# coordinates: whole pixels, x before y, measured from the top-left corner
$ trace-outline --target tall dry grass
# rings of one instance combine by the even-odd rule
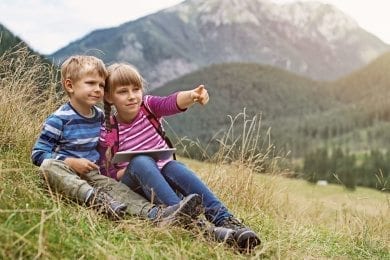
[[[243,259],[249,256],[237,254],[229,248],[182,229],[160,229],[133,217],[119,223],[113,223],[74,203],[67,203],[58,196],[50,197],[39,184],[36,168],[30,164],[30,151],[45,118],[63,103],[63,96],[57,92],[56,72],[54,68],[41,63],[39,58],[24,49],[13,49],[0,56],[0,223],[0,258],[8,259],[21,258],[40,258],[157,259]],[[376,191],[357,189],[355,193],[345,192],[340,186],[318,187],[309,185],[303,181],[281,178],[285,171],[278,166],[281,159],[277,154],[268,134],[261,135],[261,117],[248,118],[244,113],[231,118],[231,126],[220,140],[220,149],[217,154],[208,156],[212,159],[209,163],[180,158],[202,178],[234,214],[262,236],[264,245],[248,257],[255,259],[265,258],[276,259],[384,259],[389,258],[389,199]]]
[[[194,151],[198,151],[209,163],[202,163],[204,167],[194,168],[195,172],[199,173],[210,188],[217,193],[222,200],[233,208],[241,208],[236,211],[244,210],[250,212],[261,213],[263,208],[272,208],[272,203],[274,196],[278,191],[274,186],[272,181],[264,183],[256,183],[255,179],[259,176],[259,173],[264,173],[271,178],[281,175],[285,175],[288,171],[283,168],[281,163],[286,157],[280,155],[272,142],[271,137],[270,129],[263,130],[261,114],[250,117],[244,111],[234,116],[228,115],[229,120],[227,129],[222,133],[217,133],[212,139],[216,141],[219,145],[218,149],[214,154],[209,154],[208,147],[198,141],[189,140],[186,138],[179,139],[176,134],[177,146],[190,158]],[[174,134],[174,129],[170,128],[170,132]],[[170,127],[167,121],[165,126]]]
[[[300,259],[304,257],[312,258],[323,257],[342,257],[362,259],[369,258],[375,259],[379,256],[389,256],[390,240],[389,234],[390,226],[390,199],[386,193],[379,193],[378,197],[372,198],[378,192],[360,188],[355,193],[345,190],[342,186],[332,185],[328,187],[318,187],[309,184],[302,180],[293,180],[282,177],[291,175],[290,170],[282,168],[280,163],[285,157],[278,155],[270,137],[270,130],[261,132],[261,117],[255,116],[251,118],[246,117],[245,111],[234,117],[230,117],[230,126],[223,136],[219,139],[220,149],[216,154],[207,156],[212,163],[191,163],[195,170],[228,207],[229,209],[262,235],[268,235],[263,248],[257,252],[257,256],[283,259],[287,258]],[[202,147],[199,143],[195,142],[191,145]],[[201,152],[206,153],[207,149],[200,147]]]
[[[256,210],[257,211],[262,208],[271,206],[269,202],[272,201],[273,195],[276,191],[272,185],[257,184],[255,180],[256,176],[260,173],[266,173],[270,176],[275,176],[282,172],[278,163],[281,157],[276,154],[276,149],[272,142],[270,135],[270,129],[264,132],[261,123],[261,115],[256,115],[248,118],[245,109],[240,113],[235,116],[228,116],[230,123],[226,131],[218,141],[219,145],[219,150],[214,154],[210,156],[214,169],[207,177],[210,186],[217,190],[226,201],[234,205],[238,201],[240,201],[240,206],[250,211]]]
[[[42,58],[33,54],[25,47],[18,48],[18,46],[7,51],[0,56],[0,117],[1,121],[0,126],[0,147],[2,151],[10,149],[17,150],[24,158],[28,157],[32,147],[40,130],[42,123],[46,117],[58,107],[62,100],[62,96],[57,92],[56,71],[55,67],[42,62]]]

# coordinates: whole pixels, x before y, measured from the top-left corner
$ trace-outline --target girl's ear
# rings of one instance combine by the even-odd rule
[[[67,93],[72,93],[74,92],[73,87],[72,80],[70,79],[66,79],[64,82],[64,87]]]

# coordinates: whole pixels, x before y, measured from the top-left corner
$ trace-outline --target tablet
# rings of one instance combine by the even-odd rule
[[[158,160],[165,160],[171,158],[174,153],[176,150],[176,148],[169,148],[165,149],[161,149],[145,150],[125,151],[117,152],[114,156],[111,163],[129,162],[133,156],[143,154],[150,156],[157,161]]]

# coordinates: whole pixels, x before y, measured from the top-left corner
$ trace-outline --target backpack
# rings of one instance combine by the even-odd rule
[[[110,117],[110,123],[114,126],[108,134],[107,132],[106,139],[106,143],[108,147],[107,149],[111,149],[110,150],[112,157],[119,149],[119,129],[117,120],[115,115],[114,115]],[[140,108],[146,116],[149,121],[153,126],[157,132],[165,141],[170,148],[173,148],[172,142],[170,140],[166,135],[161,123],[153,113],[148,109],[144,103],[145,102],[142,102]],[[174,152],[173,156],[174,160],[176,160],[176,156]]]

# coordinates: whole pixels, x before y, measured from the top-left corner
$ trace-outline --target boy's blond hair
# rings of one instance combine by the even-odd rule
[[[65,81],[68,79],[75,81],[79,80],[83,77],[91,73],[95,73],[95,72],[105,80],[108,76],[108,72],[102,60],[98,58],[93,56],[81,55],[73,55],[64,61],[61,66],[61,80],[62,86],[65,86]]]

